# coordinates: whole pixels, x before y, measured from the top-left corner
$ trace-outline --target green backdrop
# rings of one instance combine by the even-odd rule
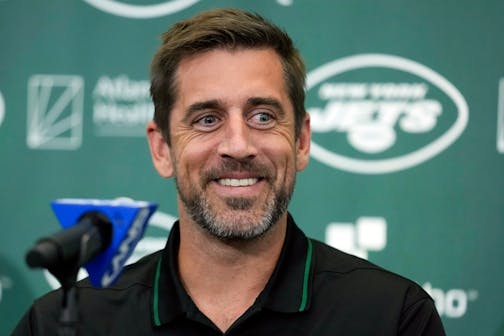
[[[36,239],[60,229],[49,207],[50,200],[66,197],[103,198],[127,197],[158,202],[160,207],[137,251],[136,257],[161,247],[177,211],[173,181],[162,180],[152,168],[143,129],[153,110],[148,93],[148,67],[162,32],[179,19],[213,7],[233,6],[255,10],[288,30],[302,52],[309,72],[306,107],[313,117],[313,151],[309,168],[299,175],[291,210],[300,225],[309,235],[366,258],[418,282],[432,294],[449,335],[504,335],[504,269],[503,265],[504,207],[504,2],[500,0],[476,1],[294,0],[230,1],[218,0],[76,0],[30,1],[0,0],[0,208],[0,334],[8,334],[33,299],[51,289],[51,280],[41,271],[28,270],[23,256]]]

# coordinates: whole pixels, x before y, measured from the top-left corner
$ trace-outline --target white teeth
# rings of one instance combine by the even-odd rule
[[[219,178],[218,183],[224,186],[231,186],[235,187],[242,186],[249,186],[254,184],[257,183],[258,179],[256,178],[238,179],[234,179],[226,178],[224,179],[220,179]]]

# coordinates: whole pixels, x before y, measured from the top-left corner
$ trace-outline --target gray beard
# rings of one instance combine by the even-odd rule
[[[293,192],[295,181],[292,181],[292,185],[286,186],[284,181],[284,186],[279,189],[273,189],[273,198],[264,203],[261,209],[261,215],[252,222],[249,218],[246,223],[241,216],[231,216],[231,218],[222,218],[196,188],[192,185],[187,195],[181,192],[181,188],[176,178],[175,181],[179,196],[192,220],[216,238],[227,241],[247,241],[255,239],[263,235],[273,227],[279,220],[282,215],[286,212]],[[235,210],[245,211],[252,208],[256,200],[252,198],[245,198],[235,197],[225,199],[225,203],[230,209]]]

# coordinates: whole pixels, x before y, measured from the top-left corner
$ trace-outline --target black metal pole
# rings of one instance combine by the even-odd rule
[[[68,288],[62,288],[63,292],[62,308],[60,316],[59,327],[58,332],[58,336],[77,336],[78,330],[78,324],[79,320],[78,315],[78,306],[77,289],[75,285]]]

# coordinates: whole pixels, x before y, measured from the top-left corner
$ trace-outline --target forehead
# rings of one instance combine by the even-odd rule
[[[279,55],[271,48],[257,49],[226,49],[222,48],[200,53],[183,58],[179,64],[176,75],[177,98],[175,105],[185,105],[204,100],[215,99],[225,101],[236,102],[241,99],[245,100],[252,96],[266,96],[274,98],[290,106],[285,83],[283,67]]]

